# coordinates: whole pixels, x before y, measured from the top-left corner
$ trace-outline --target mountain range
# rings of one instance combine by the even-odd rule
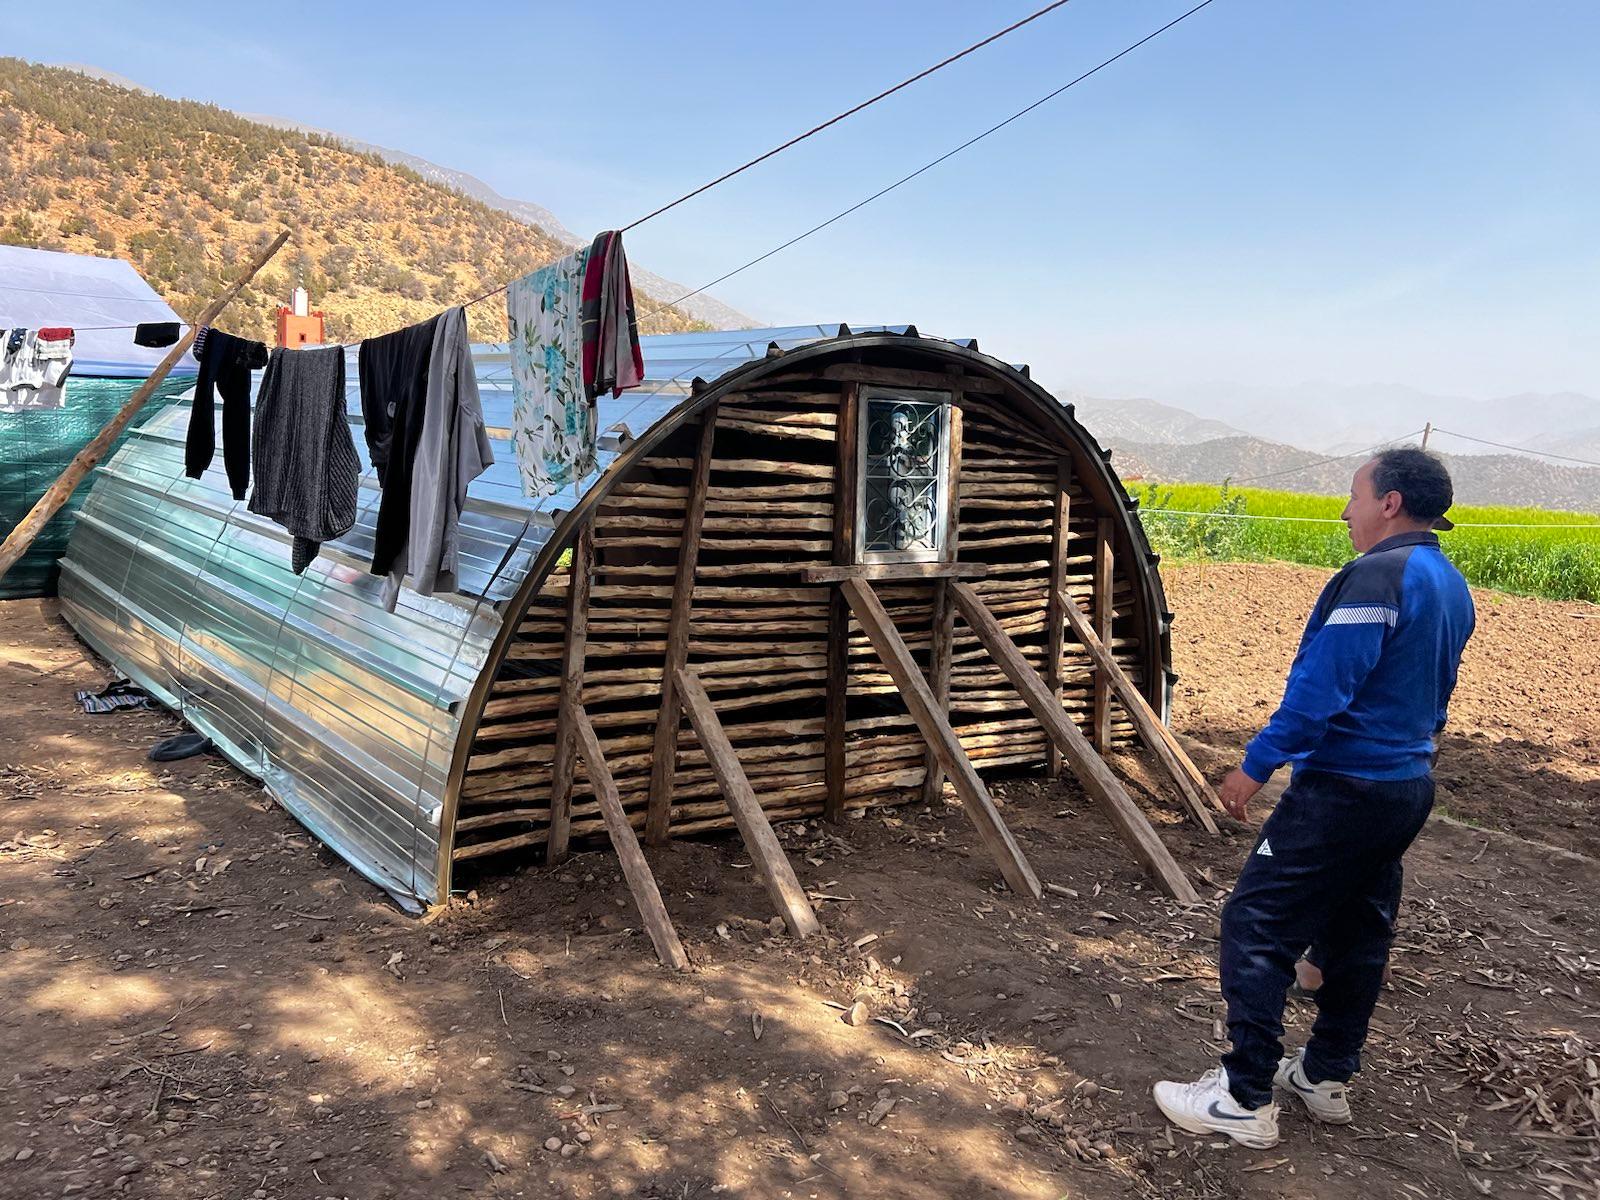
[[[469,173],[441,165],[411,153],[372,143],[337,131],[320,128],[274,115],[237,112],[242,119],[276,129],[319,137],[393,165],[407,168],[428,180],[468,196],[536,228],[564,247],[575,248],[586,241],[571,231],[547,208],[533,202],[505,197],[485,181]],[[693,318],[719,330],[752,327],[760,322],[703,293],[679,302],[677,307]],[[655,301],[673,301],[692,289],[655,274],[630,261],[630,276],[638,293]],[[87,64],[59,64],[63,69],[147,95],[161,95],[126,77]]]
[[[305,286],[315,307],[327,312],[326,336],[344,342],[411,324],[565,255],[571,244],[445,184],[320,134],[271,127],[212,105],[169,99],[67,70],[0,57],[0,241],[129,260],[182,316],[197,313],[279,229],[290,229],[290,242],[230,305],[226,323],[233,332],[270,341],[276,310],[296,284]],[[643,332],[668,332],[709,327],[709,323],[644,294],[639,303]],[[491,302],[468,309],[471,337],[482,342],[505,339],[504,310]]]

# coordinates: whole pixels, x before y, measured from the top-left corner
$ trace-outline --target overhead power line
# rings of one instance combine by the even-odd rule
[[[1067,4],[1071,0],[1054,0],[1043,7],[931,66],[819,124],[729,171],[699,186],[622,227],[618,232],[627,232],[777,155],[998,40]],[[504,292],[509,284],[503,284],[465,302],[463,306],[470,306]],[[650,311],[655,313],[682,301],[674,301]]]
[[[846,110],[643,216],[623,228],[620,232],[626,232],[761,163],[917,82],[1067,4],[1071,0],[1055,0],[1031,14],[864,101]]]
[[[1445,434],[1459,439],[1513,451],[1524,454],[1556,459],[1592,467],[1600,467],[1600,461],[1591,460],[1572,456],[1542,451],[1493,441],[1464,434],[1434,426],[1432,432]]]
[[[1209,5],[1213,0],[1202,1],[1134,43],[1030,104],[885,187],[763,254],[679,297],[640,316],[650,315],[682,303],[795,245],[886,195],[1009,125],[1134,51]]]
[[[1364,455],[1371,454],[1413,437],[1419,436],[1423,431],[1419,429],[1366,448],[1341,455],[1328,457],[1288,468],[1247,477],[1230,478],[1226,481],[1232,484],[1240,484],[1263,479],[1274,478],[1307,470],[1330,463],[1343,461]]]

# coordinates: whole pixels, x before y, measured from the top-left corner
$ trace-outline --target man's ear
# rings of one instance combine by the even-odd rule
[[[1391,519],[1397,517],[1403,509],[1404,505],[1403,496],[1400,492],[1391,490],[1383,497],[1383,509],[1385,517]]]

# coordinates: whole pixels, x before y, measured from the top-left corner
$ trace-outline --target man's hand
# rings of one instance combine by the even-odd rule
[[[1219,797],[1227,813],[1237,820],[1245,821],[1248,801],[1264,786],[1244,773],[1242,769],[1234,768],[1224,780],[1219,791]]]

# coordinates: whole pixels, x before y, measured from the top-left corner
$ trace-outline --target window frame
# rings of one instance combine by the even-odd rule
[[[856,513],[855,528],[856,563],[946,563],[952,561],[949,543],[950,484],[952,391],[904,388],[862,384],[857,397]],[[870,420],[873,400],[899,401],[935,407],[938,415],[937,460],[934,469],[936,508],[933,530],[935,545],[932,549],[893,550],[868,548],[867,518],[868,502],[868,455]]]

